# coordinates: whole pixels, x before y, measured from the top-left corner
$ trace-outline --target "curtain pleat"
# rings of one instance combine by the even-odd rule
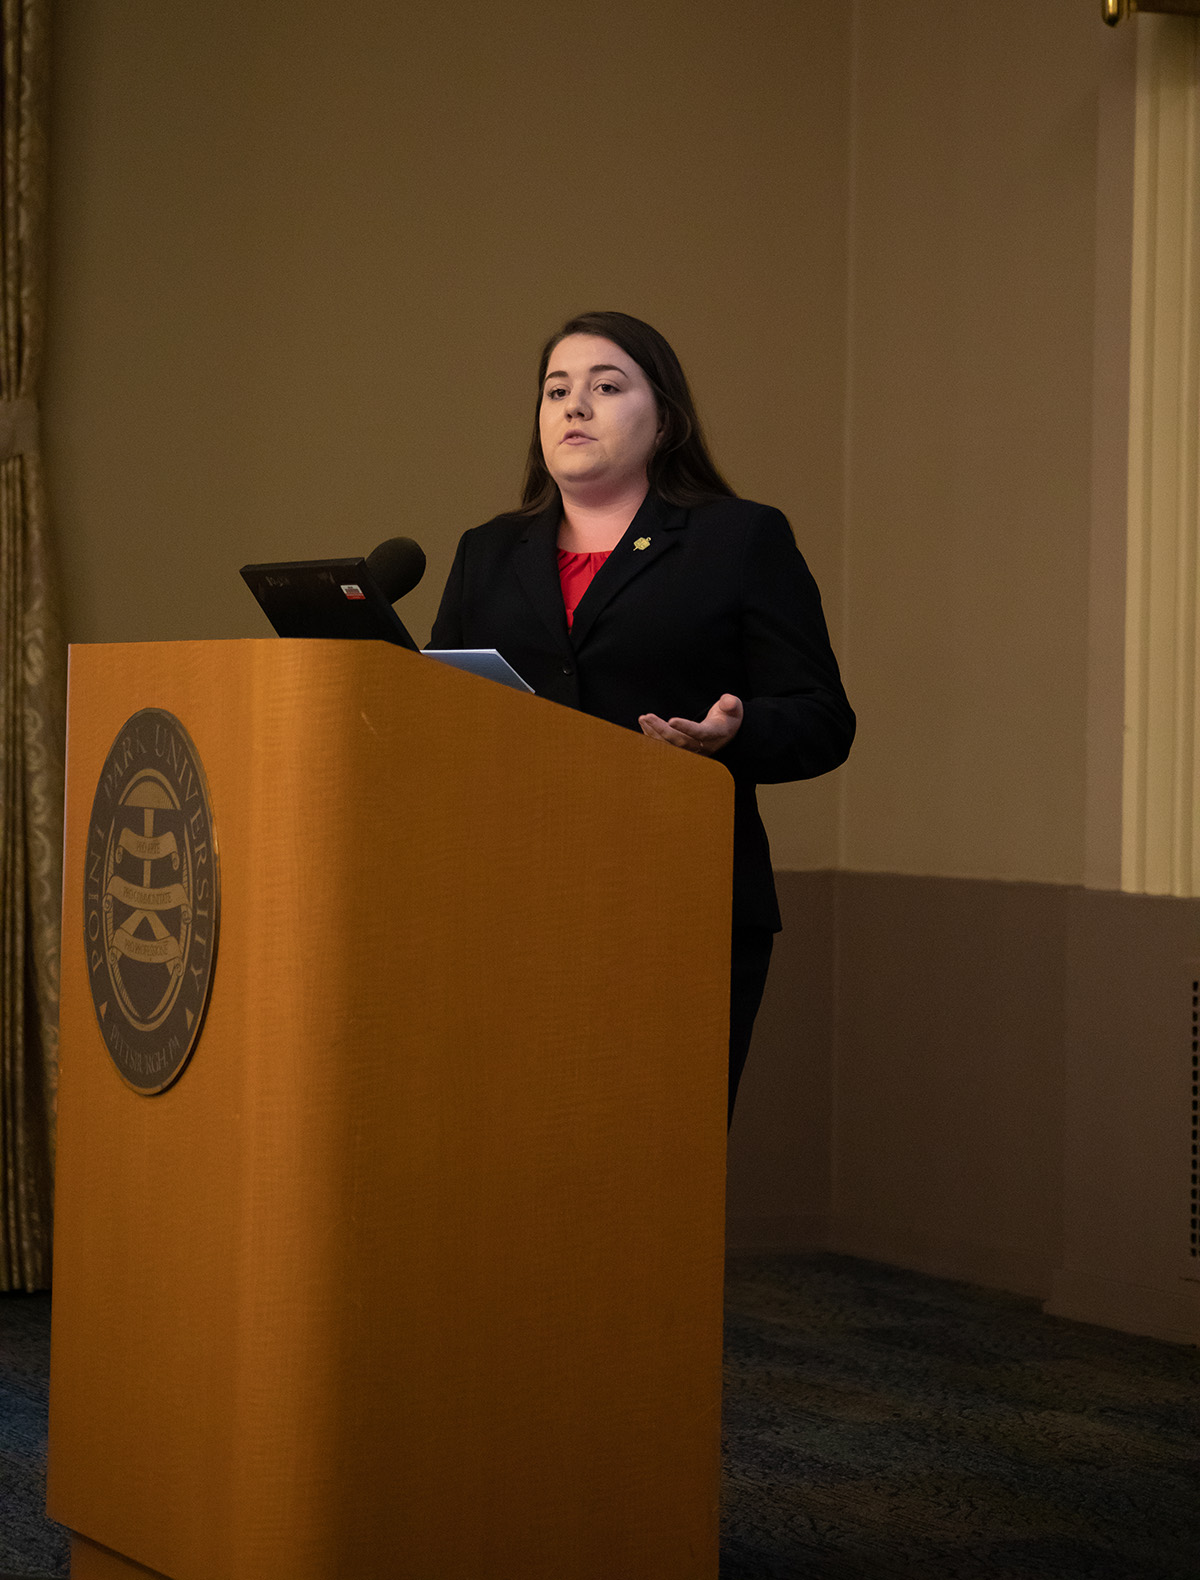
[[[65,654],[47,532],[44,477],[35,439],[24,438],[0,465],[0,946],[0,1288],[33,1290],[49,1285],[59,965],[65,700]],[[14,429],[9,402],[37,400],[42,355],[45,296],[46,132],[49,0],[2,0],[0,114],[0,445]]]

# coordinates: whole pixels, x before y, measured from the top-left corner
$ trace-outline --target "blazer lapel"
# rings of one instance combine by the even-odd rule
[[[686,524],[687,514],[684,509],[667,505],[653,494],[647,494],[630,526],[595,576],[578,604],[569,636],[573,646],[577,648],[585,641],[598,615],[626,585],[668,553],[679,541],[679,530]],[[557,598],[561,608],[562,600],[560,590]]]
[[[516,548],[513,561],[517,576],[524,591],[540,617],[566,651],[571,651],[561,585],[558,572],[556,546],[561,507],[557,497],[553,504],[536,517],[531,518]]]

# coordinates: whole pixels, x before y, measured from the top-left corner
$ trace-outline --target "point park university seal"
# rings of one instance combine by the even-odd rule
[[[84,930],[88,977],[99,1027],[110,1056],[124,1080],[141,1094],[161,1092],[179,1076],[199,1039],[212,980],[219,924],[219,867],[207,782],[196,748],[178,718],[164,710],[152,708],[133,714],[119,730],[101,769],[88,830],[84,891]]]

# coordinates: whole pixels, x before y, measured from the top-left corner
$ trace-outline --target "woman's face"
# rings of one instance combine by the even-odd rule
[[[647,464],[657,444],[661,424],[654,392],[638,364],[614,343],[602,337],[574,333],[560,341],[552,351],[542,393],[539,420],[542,451],[548,471],[564,492],[608,493],[645,483]]]

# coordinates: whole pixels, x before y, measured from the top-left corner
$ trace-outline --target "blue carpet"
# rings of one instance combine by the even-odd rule
[[[63,1576],[68,1572],[67,1534],[44,1515],[49,1362],[50,1295],[0,1294],[0,1580],[10,1576]]]
[[[731,1260],[727,1276],[722,1580],[1038,1580],[1200,1580],[1200,1355],[1194,1350],[1044,1316],[1037,1302],[841,1257]]]
[[[1043,1316],[1036,1302],[839,1256],[734,1259],[727,1280],[721,1580],[1200,1580],[1200,1352]],[[43,1515],[50,1296],[0,1295],[0,1574],[59,1580],[68,1570],[65,1535]]]

